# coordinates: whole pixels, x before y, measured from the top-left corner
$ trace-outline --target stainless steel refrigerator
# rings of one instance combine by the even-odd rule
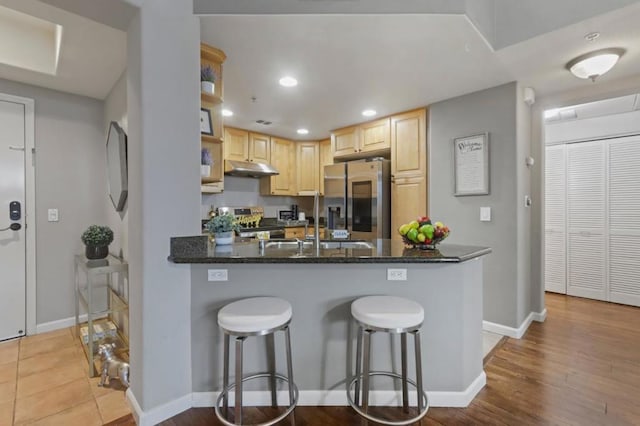
[[[326,219],[326,226],[329,231],[337,229],[347,229],[352,239],[375,239],[390,238],[390,160],[377,158],[327,165],[324,169],[325,175],[324,186],[325,190],[324,201],[324,212]]]

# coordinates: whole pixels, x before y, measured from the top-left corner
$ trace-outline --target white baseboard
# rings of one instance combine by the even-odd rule
[[[177,399],[156,407],[146,412],[142,410],[130,388],[126,392],[127,400],[131,408],[132,413],[138,426],[153,426],[178,414],[192,407],[192,395],[188,394]]]
[[[44,333],[70,327],[75,325],[75,317],[76,316],[62,319],[39,324],[36,325],[36,334]],[[79,322],[81,323],[87,321],[87,314],[80,314],[79,317]],[[95,316],[94,319],[99,319],[107,316],[103,315],[101,316]]]
[[[486,385],[486,375],[484,371],[462,392],[449,392],[443,391],[427,392],[430,407],[467,407],[477,394]],[[300,391],[298,405],[303,406],[348,406],[345,390],[337,390],[319,391],[308,390]],[[391,406],[401,404],[401,391],[374,391],[370,393],[370,406]],[[251,391],[243,393],[243,404],[249,406],[267,406],[271,404],[270,391]],[[218,392],[193,392],[192,397],[192,407],[214,407]],[[288,405],[288,391],[284,391],[278,391],[278,403],[282,405]],[[411,392],[409,403],[416,406],[416,394]],[[230,401],[233,401],[233,394],[230,394]]]
[[[525,319],[521,325],[517,328],[510,327],[488,321],[483,321],[483,330],[495,333],[514,338],[519,339],[525,334],[532,321],[544,322],[546,318],[547,312],[546,308],[541,312],[531,312]]]

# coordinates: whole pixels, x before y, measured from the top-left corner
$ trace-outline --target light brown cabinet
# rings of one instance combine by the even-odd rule
[[[319,191],[319,149],[318,142],[296,142],[296,161],[297,179],[296,177],[297,191],[299,196],[301,192],[308,191]]]
[[[346,128],[334,130],[331,134],[332,149],[334,158],[339,157],[351,156],[357,153],[360,145],[359,138],[359,126],[351,126]]]
[[[295,165],[296,159],[296,151],[294,142],[290,140],[275,137],[271,137],[270,151],[271,163],[279,172],[279,175],[261,178],[260,185],[260,191],[262,195],[296,195],[296,187],[295,183],[296,177],[296,169]]]
[[[290,239],[295,238],[302,239],[306,239],[305,231],[305,227],[286,227],[285,230],[285,238]],[[325,239],[325,227],[320,227],[319,230],[319,235],[320,239]],[[309,235],[313,234],[313,225],[309,224],[306,231]]]
[[[382,118],[384,119],[377,120],[360,125],[361,133],[361,142],[359,152],[371,152],[387,150],[391,147],[390,124],[390,118]]]
[[[249,132],[245,130],[226,127],[225,130],[225,159],[240,161],[247,161],[263,163],[270,163],[270,136],[256,133]]]
[[[201,192],[212,193],[222,192],[224,188],[224,159],[222,106],[223,98],[223,80],[222,65],[226,57],[223,51],[203,43],[200,48],[200,57],[201,67],[208,66],[212,68],[216,76],[215,89],[214,93],[201,92],[201,121],[203,116],[210,116],[210,133],[201,132],[201,148],[209,151],[212,161],[208,175],[202,175],[202,167],[201,170]]]
[[[400,226],[428,213],[427,196],[427,166],[426,109],[419,109],[391,117],[391,203],[391,233],[392,239],[401,240],[397,230]]]
[[[388,152],[391,143],[390,128],[390,118],[381,119],[333,131],[331,136],[333,153],[334,158],[355,158],[368,156],[372,154]]]
[[[319,148],[319,155],[320,159],[319,164],[319,189],[320,195],[324,195],[324,166],[328,165],[333,164],[333,156],[331,148],[331,139],[326,139],[318,142]]]

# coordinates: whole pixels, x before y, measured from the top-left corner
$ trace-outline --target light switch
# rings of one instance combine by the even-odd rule
[[[51,222],[58,222],[59,220],[59,214],[58,209],[48,209],[48,221]]]
[[[480,210],[480,221],[491,221],[491,208],[489,207],[481,207]]]

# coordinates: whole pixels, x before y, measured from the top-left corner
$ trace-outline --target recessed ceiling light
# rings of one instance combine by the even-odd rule
[[[376,115],[376,111],[372,109],[367,109],[362,112],[362,115],[368,117]]]
[[[233,112],[231,110],[227,109],[223,109],[222,111],[222,115],[226,117],[228,117],[233,116]]]
[[[279,84],[285,87],[292,87],[297,86],[298,82],[295,78],[289,76],[285,76],[279,80]]]
[[[309,133],[309,130],[304,128],[299,128],[301,129],[297,129],[297,133],[303,135],[305,135]]]
[[[626,50],[619,48],[609,48],[595,51],[579,56],[573,59],[566,64],[567,69],[578,78],[595,80],[599,76],[611,70],[618,60]]]

